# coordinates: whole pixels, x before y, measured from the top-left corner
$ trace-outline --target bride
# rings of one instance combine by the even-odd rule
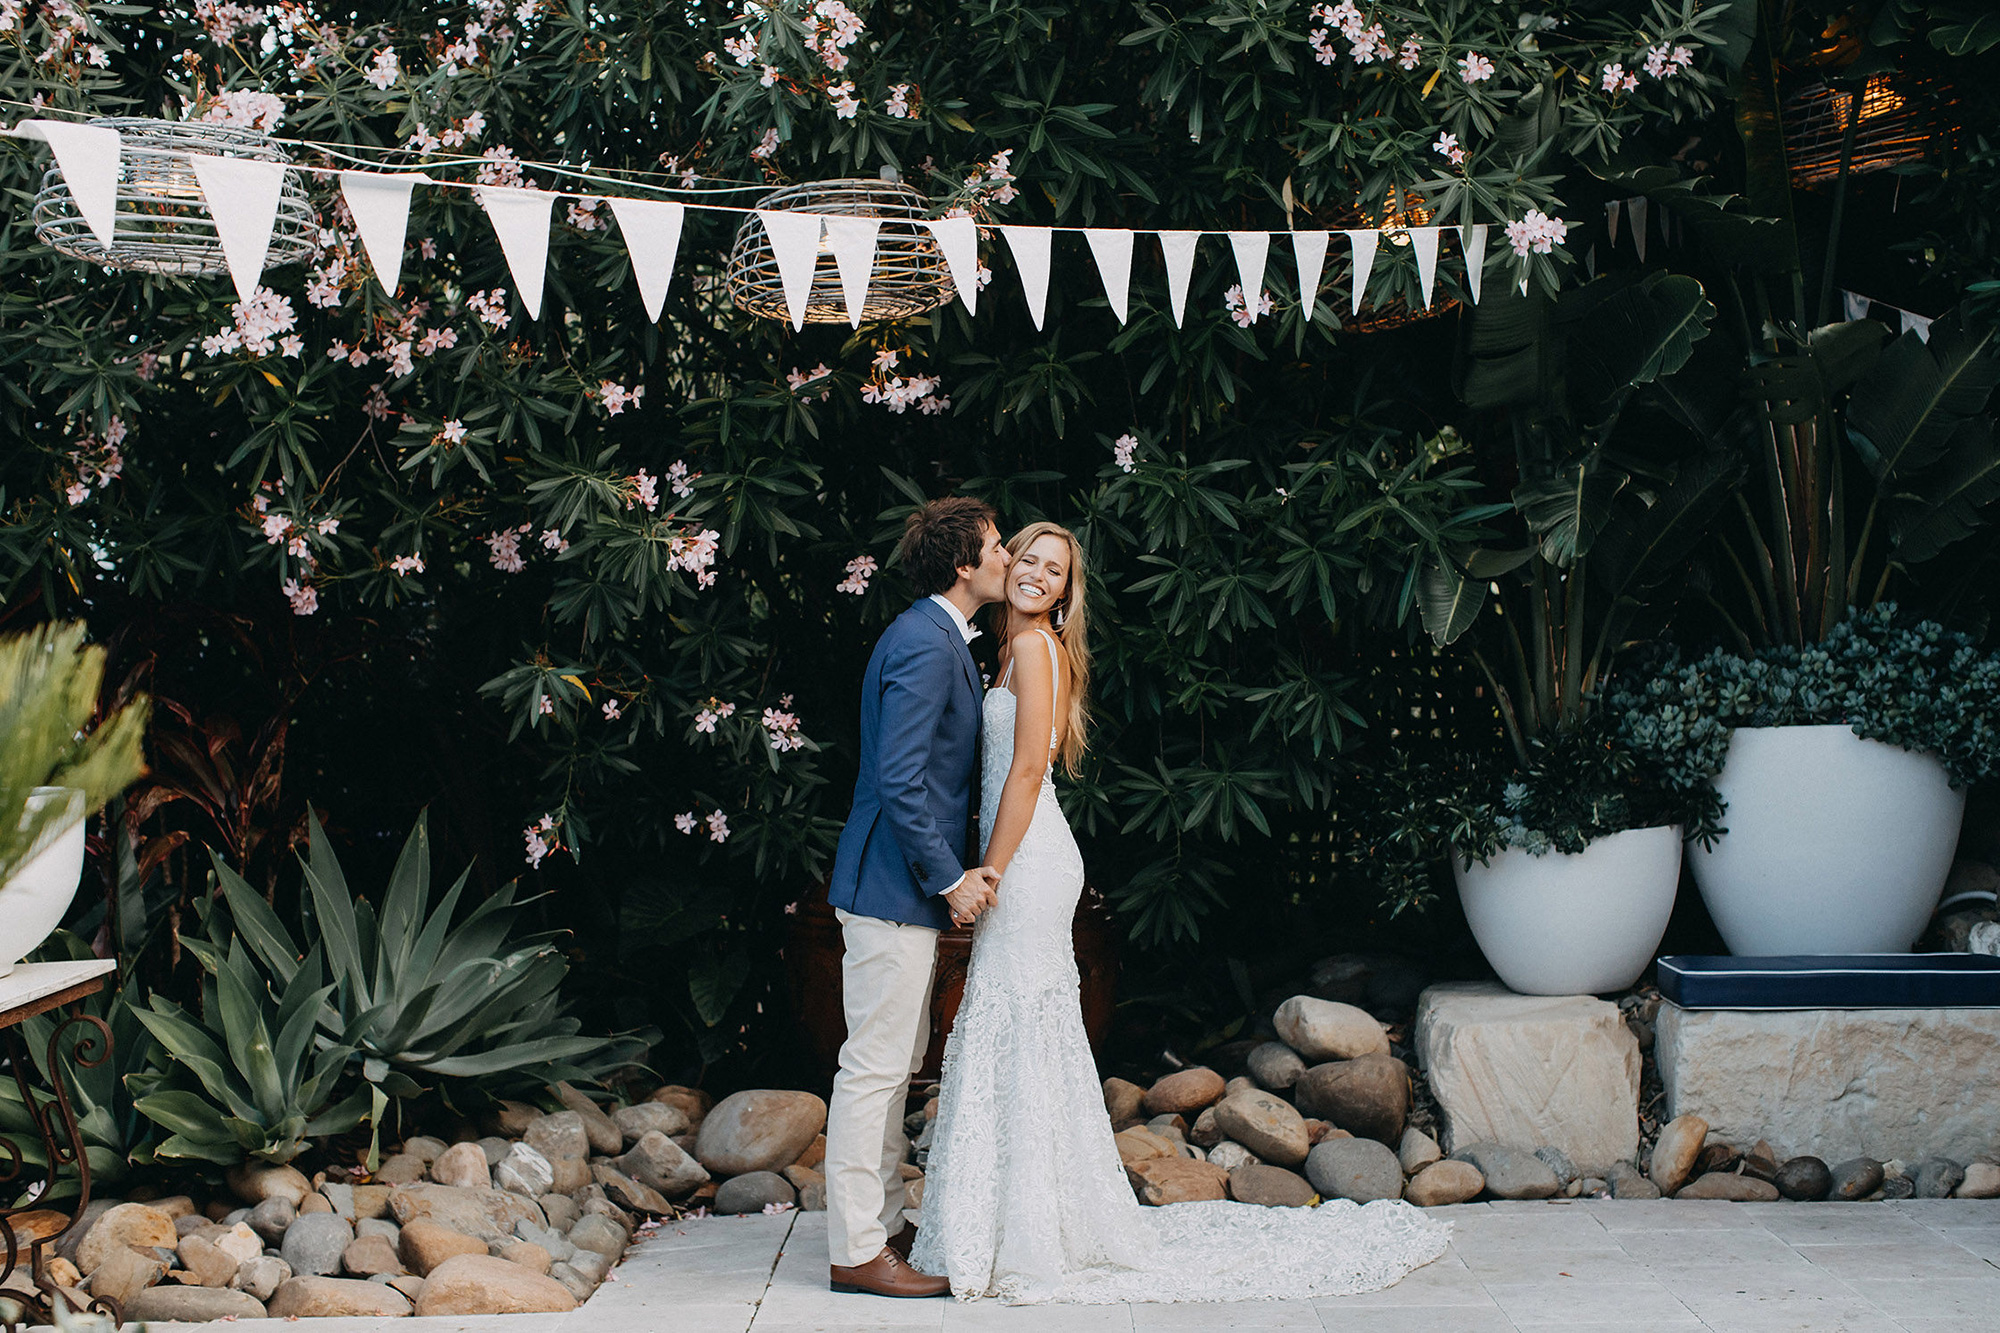
[[[1085,750],[1088,665],[1084,554],[1072,533],[1050,522],[1032,523],[1010,540],[1000,677],[983,702],[980,827],[987,865],[1001,873],[996,902],[976,922],[968,980],[949,1042],[912,1266],[948,1280],[959,1300],[995,1297],[1014,1303],[1241,1300],[1348,1294],[1387,1286],[1443,1253],[1450,1229],[1402,1202],[1328,1202],[1316,1208],[1272,1208],[1222,1201],[1141,1207],[1125,1177],[1083,1027],[1070,926],[1085,876],[1080,853],[1056,797],[1051,770],[1057,761],[1074,777]]]

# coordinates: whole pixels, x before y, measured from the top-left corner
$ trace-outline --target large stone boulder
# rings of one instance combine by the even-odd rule
[[[711,1175],[732,1176],[757,1171],[778,1171],[791,1164],[826,1126],[827,1107],[820,1098],[807,1092],[782,1090],[749,1090],[732,1094],[714,1107],[702,1121],[694,1156]]]
[[[1229,1173],[1228,1192],[1230,1197],[1239,1202],[1269,1207],[1297,1207],[1309,1205],[1316,1192],[1307,1179],[1293,1171],[1268,1164],[1243,1164]]]
[[[1498,1198],[1514,1200],[1547,1199],[1557,1194],[1561,1187],[1555,1171],[1532,1152],[1514,1147],[1491,1143],[1478,1143],[1461,1148],[1454,1156],[1477,1167],[1484,1177],[1487,1189]]]
[[[1726,1172],[1710,1172],[1682,1187],[1674,1197],[1678,1199],[1700,1199],[1742,1202],[1775,1202],[1780,1196],[1778,1189],[1772,1184],[1749,1176]]]
[[[1296,1051],[1283,1042],[1261,1042],[1247,1053],[1246,1062],[1250,1077],[1262,1088],[1273,1091],[1290,1090],[1308,1066]]]
[[[266,1313],[264,1304],[245,1292],[206,1286],[175,1285],[153,1286],[140,1293],[120,1311],[128,1322],[204,1322],[219,1319],[261,1319]]]
[[[1112,1077],[1104,1081],[1102,1090],[1106,1110],[1114,1128],[1141,1117],[1146,1089],[1122,1078]]]
[[[431,1180],[443,1185],[465,1188],[490,1188],[494,1184],[485,1151],[478,1143],[458,1143],[448,1148],[431,1162],[428,1173]]]
[[[1423,1167],[1408,1182],[1404,1196],[1410,1203],[1423,1207],[1430,1207],[1464,1203],[1476,1198],[1485,1185],[1484,1175],[1472,1163],[1456,1160],[1438,1160]]]
[[[227,1185],[241,1202],[252,1205],[271,1197],[284,1197],[297,1208],[312,1191],[311,1181],[302,1173],[292,1166],[263,1163],[250,1163],[229,1168],[225,1177]]]
[[[407,1227],[413,1219],[425,1215],[444,1226],[491,1243],[502,1241],[512,1235],[516,1224],[524,1219],[545,1226],[548,1218],[533,1200],[497,1189],[465,1189],[433,1184],[415,1184],[397,1188],[389,1198],[389,1214],[399,1226]]]
[[[151,1251],[125,1246],[112,1249],[89,1275],[92,1294],[110,1299],[121,1307],[130,1305],[141,1292],[161,1280],[167,1270],[167,1264]]]
[[[711,1177],[706,1169],[662,1132],[653,1130],[642,1135],[625,1154],[610,1161],[612,1167],[669,1199],[681,1197],[708,1183]]]
[[[669,1137],[687,1132],[691,1125],[685,1113],[678,1108],[661,1103],[648,1101],[618,1109],[610,1113],[612,1121],[619,1128],[624,1146],[628,1148],[649,1132],[656,1132]]]
[[[593,1100],[566,1082],[557,1082],[553,1090],[566,1109],[576,1112],[583,1120],[592,1152],[599,1155],[615,1154],[623,1145],[623,1134],[611,1117]]]
[[[1830,1161],[1859,1156],[1916,1161],[1935,1156],[1966,1162],[1993,1150],[1994,1105],[2000,1104],[2000,1009],[1945,1009],[1690,1011],[1665,1003],[1657,1016],[1655,1050],[1670,1116],[1699,1114],[1718,1138],[1736,1144],[1766,1139],[1779,1158],[1809,1152]]]
[[[96,1220],[77,1248],[75,1260],[79,1269],[86,1274],[94,1273],[116,1252],[130,1248],[149,1252],[156,1247],[174,1250],[179,1239],[172,1216],[142,1203],[120,1203],[103,1212]]]
[[[1672,1194],[1692,1177],[1709,1131],[1708,1123],[1699,1116],[1684,1114],[1674,1118],[1661,1129],[1649,1160],[1648,1175],[1663,1194]]]
[[[537,1198],[554,1190],[555,1173],[550,1159],[523,1141],[511,1145],[508,1151],[492,1169],[491,1184],[501,1190],[531,1198]]]
[[[1633,1159],[1639,1144],[1638,1098],[1641,1058],[1637,1041],[1615,1005],[1586,996],[1538,997],[1518,995],[1490,982],[1431,985],[1419,999],[1414,1041],[1415,1054],[1444,1116],[1444,1147],[1451,1152],[1472,1143],[1546,1144],[1560,1149],[1584,1174],[1603,1177],[1613,1163]]]
[[[1140,1202],[1155,1206],[1226,1198],[1229,1173],[1214,1164],[1183,1157],[1166,1158],[1162,1157],[1128,1163],[1126,1170]]]
[[[1175,1072],[1160,1079],[1145,1093],[1142,1109],[1150,1116],[1179,1115],[1190,1117],[1219,1100],[1224,1095],[1225,1081],[1221,1075],[1208,1068],[1196,1067]]]
[[[718,1215],[757,1213],[771,1205],[796,1203],[796,1191],[783,1175],[770,1172],[754,1172],[730,1178],[718,1188],[711,1210]]]
[[[1307,1065],[1389,1052],[1389,1041],[1380,1024],[1364,1010],[1348,1004],[1302,995],[1286,1000],[1273,1015],[1273,1024],[1281,1040],[1299,1054]]]
[[[1394,1152],[1381,1142],[1365,1138],[1329,1139],[1313,1148],[1305,1163],[1305,1174],[1323,1197],[1346,1199],[1361,1203],[1402,1197],[1404,1178]]]
[[[401,1317],[411,1314],[412,1306],[403,1295],[386,1284],[373,1281],[316,1276],[298,1276],[281,1283],[267,1304],[267,1315],[276,1319],[331,1317]]]
[[[1411,1073],[1405,1063],[1384,1053],[1312,1066],[1294,1086],[1294,1099],[1302,1115],[1322,1119],[1358,1137],[1368,1138],[1390,1146],[1399,1146],[1412,1099]]]
[[[1304,1119],[1293,1106],[1266,1092],[1241,1091],[1226,1098],[1214,1107],[1214,1125],[1224,1138],[1240,1144],[1265,1162],[1284,1168],[1296,1167],[1304,1162],[1311,1145]]]
[[[349,1222],[335,1214],[329,1212],[301,1215],[285,1233],[280,1255],[297,1275],[332,1275],[339,1273],[345,1249],[356,1237]]]
[[[402,1264],[418,1276],[424,1276],[450,1259],[464,1254],[487,1254],[491,1248],[488,1241],[456,1231],[426,1216],[418,1216],[401,1229],[397,1247]]]
[[[464,1255],[449,1260],[427,1276],[414,1308],[419,1317],[503,1314],[547,1314],[567,1312],[577,1307],[576,1299],[558,1281],[506,1259],[484,1255]]]

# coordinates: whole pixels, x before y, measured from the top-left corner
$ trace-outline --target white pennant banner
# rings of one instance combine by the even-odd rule
[[[540,318],[547,263],[551,211],[556,194],[514,187],[482,186],[474,188],[497,236],[524,307],[530,318]]]
[[[1245,310],[1251,323],[1255,323],[1260,312],[1264,272],[1267,261],[1270,235],[1265,231],[1249,232],[1232,231],[1227,234],[1233,251],[1242,291]]]
[[[1928,342],[1933,320],[1906,310],[1899,310],[1901,332],[1908,332],[1914,330],[1922,341]]]
[[[936,240],[956,289],[969,314],[976,314],[978,287],[977,225],[971,217],[949,217],[921,222]]]
[[[756,211],[766,230],[779,272],[788,310],[795,331],[802,330],[816,270],[823,215],[760,209]]]
[[[1852,291],[1843,290],[1842,295],[1844,315],[1847,321],[1857,321],[1867,317],[1870,304],[1870,299]]]
[[[879,217],[829,214],[824,217],[827,246],[834,256],[850,327],[858,328],[861,321],[876,255],[876,242],[880,224]]]
[[[618,223],[634,273],[634,279],[650,321],[658,322],[676,261],[684,220],[685,206],[679,202],[615,197],[606,199]]]
[[[1380,233],[1373,228],[1346,231],[1352,250],[1352,314],[1357,316],[1365,298],[1367,283],[1377,251]]]
[[[1312,317],[1317,293],[1324,270],[1324,262],[1329,242],[1329,233],[1325,231],[1293,231],[1292,243],[1298,274],[1300,299],[1309,322]]]
[[[260,284],[287,170],[283,163],[254,159],[190,154],[190,162],[211,214],[230,274],[242,303],[250,302]]]
[[[1038,331],[1043,327],[1050,262],[1051,231],[1046,228],[1018,226],[1001,226],[1001,231],[1015,260],[1034,325]]]
[[[1127,321],[1130,272],[1135,233],[1127,229],[1087,228],[1084,233],[1096,262],[1112,310],[1122,326]]]
[[[1176,327],[1181,328],[1197,243],[1202,233],[1188,230],[1174,230],[1157,232],[1166,266],[1171,311]]]
[[[1644,197],[1637,197],[1625,201],[1625,207],[1632,223],[1633,238],[1638,257],[1642,263],[1646,259],[1647,241],[1647,225],[1649,200]]]
[[[109,247],[114,241],[117,207],[117,180],[120,164],[121,140],[115,128],[49,120],[32,119],[20,122],[12,131],[13,137],[43,141],[50,147],[76,207],[100,244]]]
[[[1429,310],[1432,306],[1440,236],[1440,228],[1432,226],[1409,229],[1409,233],[1419,272],[1420,286],[1425,308]]]
[[[1471,224],[1458,227],[1461,246],[1465,256],[1467,285],[1472,304],[1477,305],[1480,300],[1489,224]]]
[[[366,254],[384,291],[394,297],[399,282],[413,189],[417,183],[428,183],[431,178],[421,173],[392,174],[357,171],[341,171],[339,178],[343,197],[354,220]]]
[[[1614,199],[1604,205],[1608,243],[1610,248],[1615,250],[1618,237],[1620,214],[1620,203]]]

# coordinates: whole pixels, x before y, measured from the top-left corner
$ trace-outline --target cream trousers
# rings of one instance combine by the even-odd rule
[[[837,1266],[858,1266],[873,1259],[901,1224],[906,1192],[899,1171],[908,1147],[903,1125],[908,1085],[929,1044],[929,1006],[939,932],[933,928],[836,911],[845,944],[842,972],[847,1038],[841,1049],[828,1117],[825,1170],[830,1262]]]

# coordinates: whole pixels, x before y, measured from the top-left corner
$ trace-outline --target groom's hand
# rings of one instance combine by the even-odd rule
[[[998,872],[989,867],[980,866],[968,870],[960,883],[943,895],[955,924],[968,924],[997,901]]]

